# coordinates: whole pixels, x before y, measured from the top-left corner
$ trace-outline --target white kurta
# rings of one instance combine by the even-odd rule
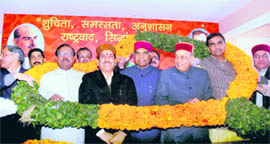
[[[64,101],[78,102],[78,99],[79,87],[82,81],[82,76],[85,74],[71,69],[67,71],[61,70],[63,69],[58,68],[57,70],[52,71],[45,74],[40,81],[40,84],[39,93],[48,100],[52,95],[57,94],[58,94],[63,97],[64,97]],[[72,142],[76,144],[79,144],[84,143],[85,131],[84,129],[80,128],[81,129],[66,127],[68,128],[58,129],[54,129],[46,127],[42,127],[41,132],[41,139],[45,139],[48,138],[51,140],[63,141]]]
[[[2,117],[12,114],[16,113],[17,107],[13,101],[9,99],[7,99],[0,97],[0,117]]]

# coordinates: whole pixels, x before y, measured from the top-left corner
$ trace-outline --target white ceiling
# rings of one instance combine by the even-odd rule
[[[57,15],[89,16],[121,17],[140,18],[160,19],[179,20],[198,21],[215,22],[219,22],[223,18],[248,3],[251,0],[1,0],[0,7],[0,13],[21,14],[34,14]]]

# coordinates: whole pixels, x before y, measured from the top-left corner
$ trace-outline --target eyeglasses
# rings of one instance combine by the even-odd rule
[[[60,56],[66,56],[64,55],[68,56],[72,56],[74,54],[71,52],[60,52],[60,54],[59,52]]]

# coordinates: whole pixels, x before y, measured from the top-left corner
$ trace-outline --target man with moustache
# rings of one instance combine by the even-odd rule
[[[158,51],[154,50],[152,50],[152,57],[151,62],[150,62],[152,66],[158,68],[159,67],[160,59],[160,53],[159,55]]]
[[[137,98],[136,89],[133,80],[129,77],[125,75],[120,74],[118,71],[114,71],[116,64],[116,50],[114,46],[110,44],[101,44],[96,49],[98,65],[100,70],[88,73],[84,75],[79,91],[79,102],[83,104],[107,104],[111,103],[116,105],[120,104],[137,105]],[[130,135],[129,137],[128,131],[114,130],[105,130],[86,128],[86,143],[101,143],[105,142],[108,144],[110,143],[117,144],[124,142],[128,142]]]
[[[146,41],[139,41],[134,44],[134,57],[136,65],[127,68],[121,71],[121,73],[130,77],[134,80],[136,88],[136,90],[138,98],[138,106],[147,106],[154,105],[154,99],[156,86],[158,78],[159,78],[160,70],[150,65],[150,60],[151,62],[153,52],[152,51],[152,44]],[[149,143],[158,142],[159,140],[160,130],[156,129],[151,129],[153,130],[148,130],[136,132],[132,132],[131,135],[134,141],[136,142],[145,143]]]
[[[45,57],[44,53],[41,49],[37,48],[33,48],[35,49],[31,49],[28,54],[28,59],[29,57],[31,67],[33,68],[33,67],[44,63],[45,61]]]
[[[201,60],[200,66],[207,71],[210,77],[211,82],[212,96],[216,99],[221,99],[226,96],[226,92],[229,87],[230,83],[235,79],[236,73],[231,62],[230,62],[226,59],[224,54],[226,47],[225,39],[223,35],[220,33],[212,33],[207,37],[206,44],[208,48],[208,50],[211,54],[211,56],[202,61]]]
[[[78,92],[82,77],[84,73],[73,70],[72,67],[75,60],[75,51],[70,45],[66,44],[61,44],[57,49],[55,53],[58,66],[58,69],[44,74],[40,81],[40,87],[38,91],[44,97],[49,100],[54,101],[65,101],[78,102],[79,97],[78,96]],[[75,128],[67,127],[60,129],[54,129],[47,127],[41,127],[41,139],[47,139],[59,141],[65,141],[74,143],[79,144],[84,144],[85,133],[84,129],[80,128],[79,129]]]
[[[84,47],[80,48],[77,52],[77,59],[79,63],[87,63],[91,61],[92,57],[92,52],[87,47]]]
[[[175,67],[162,71],[160,75],[156,90],[155,100],[155,104],[160,105],[174,105],[187,103],[194,104],[202,100],[208,100],[211,96],[210,80],[208,74],[205,70],[195,67],[191,66],[194,58],[193,52],[194,46],[189,43],[182,42],[175,45]],[[209,142],[208,129],[201,127],[186,127],[182,126],[179,128],[169,128],[161,132],[161,143],[193,143],[197,142],[202,143]]]

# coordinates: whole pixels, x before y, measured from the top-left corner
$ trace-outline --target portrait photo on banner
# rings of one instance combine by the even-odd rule
[[[205,42],[207,37],[209,34],[210,33],[206,30],[202,28],[195,28],[197,29],[193,29],[188,36],[188,37],[193,39],[196,40],[200,40]]]
[[[29,54],[27,53],[33,48],[39,48],[43,51],[44,51],[45,43],[44,37],[41,31],[38,27],[33,24],[29,23],[24,23],[22,24],[17,26],[13,29],[8,38],[7,45],[15,45],[19,47],[23,50],[25,54]],[[24,55],[26,56],[28,55]]]

